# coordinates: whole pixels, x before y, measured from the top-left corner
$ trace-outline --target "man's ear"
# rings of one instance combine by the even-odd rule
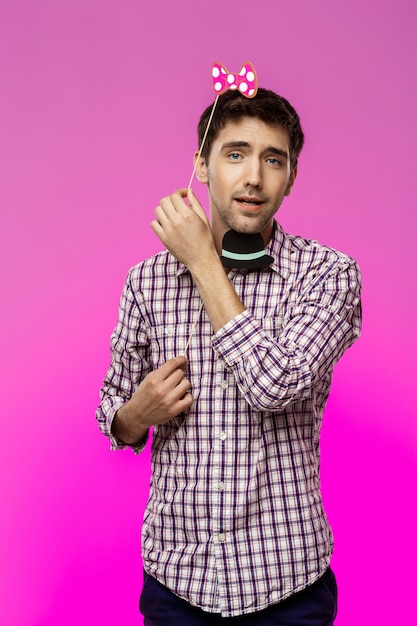
[[[193,164],[196,169],[196,176],[199,182],[206,184],[208,183],[207,167],[205,159],[203,156],[199,156],[199,152],[195,152],[193,162]]]
[[[296,164],[292,169],[290,175],[289,181],[285,192],[285,196],[289,196],[291,192],[297,175],[298,169],[298,165]]]

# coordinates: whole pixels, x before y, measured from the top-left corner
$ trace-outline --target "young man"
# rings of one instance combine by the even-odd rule
[[[211,219],[210,224],[193,192],[182,189],[160,201],[152,227],[167,249],[130,270],[121,300],[119,322],[111,338],[112,362],[102,389],[102,401],[97,413],[100,428],[110,439],[113,450],[130,446],[139,453],[144,447],[152,426],[152,486],[143,524],[143,555],[145,578],[140,604],[147,626],[226,624],[248,625],[331,625],[336,613],[336,583],[329,564],[333,546],[332,534],[321,501],[319,470],[319,433],[335,363],[360,334],[360,275],[353,259],[310,240],[285,234],[274,218],[283,198],[290,193],[297,174],[297,161],[304,139],[297,113],[285,99],[261,88],[250,101],[233,90],[220,96],[205,146],[196,168],[198,179],[208,185]],[[221,261],[224,234],[230,230],[250,234],[260,233],[272,262],[269,266],[225,271]],[[200,144],[211,108],[203,113],[199,126]],[[184,351],[197,318],[186,357]]]

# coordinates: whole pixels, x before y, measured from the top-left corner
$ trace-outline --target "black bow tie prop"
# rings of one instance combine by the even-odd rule
[[[223,236],[221,260],[224,267],[236,269],[253,269],[266,267],[272,263],[274,258],[266,254],[263,238],[260,233],[251,234],[241,233],[230,230]]]

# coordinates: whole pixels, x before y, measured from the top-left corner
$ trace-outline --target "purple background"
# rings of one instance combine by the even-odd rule
[[[149,225],[159,198],[188,183],[196,141],[195,125],[202,109],[214,99],[210,78],[211,63],[216,60],[236,72],[247,59],[254,64],[261,84],[285,95],[300,112],[307,138],[294,191],[278,215],[285,229],[346,251],[359,260],[364,280],[364,335],[337,366],[322,435],[322,469],[325,504],[337,539],[333,564],[340,586],[339,626],[410,624],[415,616],[416,502],[415,322],[416,318],[416,104],[417,12],[415,0],[297,0],[145,2],[138,0],[0,0],[0,164],[2,336],[1,351],[0,624],[7,626],[141,625],[137,604],[141,584],[140,525],[148,490],[149,454],[111,453],[94,420],[98,391],[109,360],[108,340],[115,323],[120,292],[129,267],[161,248]],[[195,182],[194,189],[206,205],[206,191]]]

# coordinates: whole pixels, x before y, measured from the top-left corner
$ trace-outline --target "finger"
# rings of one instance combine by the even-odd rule
[[[204,222],[208,221],[205,213],[199,201],[195,195],[192,189],[191,188],[187,191],[187,195],[190,205],[190,206],[194,211]]]
[[[166,245],[164,239],[164,230],[158,220],[153,220],[150,225],[152,229],[156,235],[161,241],[164,245]]]
[[[191,406],[194,401],[193,397],[189,391],[187,391],[175,402],[174,403],[174,410],[177,415],[186,409],[187,409]]]
[[[184,378],[172,391],[172,396],[174,401],[180,400],[182,398],[187,394],[190,393],[191,387],[190,381]]]
[[[193,398],[190,394],[186,394],[186,395],[175,403],[172,408],[173,410],[173,416],[175,417],[177,416],[188,409],[193,403]]]
[[[160,200],[160,206],[164,211],[168,213],[173,211],[176,208],[174,203],[175,199],[175,193],[169,196],[165,197]],[[177,196],[180,197],[182,196]]]
[[[187,359],[182,356],[178,356],[172,358],[167,361],[160,367],[158,371],[160,372],[164,379],[168,378],[174,371],[179,370],[184,370],[188,363]]]
[[[156,207],[154,212],[157,217],[159,221],[166,219],[170,219],[177,211],[174,205],[171,197],[165,197],[160,200],[160,204]]]
[[[179,193],[175,193],[169,197],[161,199],[160,204],[155,210],[155,214],[162,227],[167,228],[173,226],[177,227],[181,225],[181,221],[183,217],[190,214],[190,208],[184,201]]]
[[[191,189],[181,188],[174,192],[171,196],[163,198],[160,203],[160,206],[165,213],[172,212],[173,210],[180,213],[188,211],[191,206],[197,214],[205,219],[206,219],[205,214],[197,198]],[[185,203],[186,198],[189,204]]]
[[[161,200],[161,205],[157,206],[154,212],[155,212],[156,220],[153,220],[150,225],[152,229],[164,245],[167,245],[167,238],[166,236],[168,232],[170,227],[177,222],[177,212],[170,202],[170,204],[166,203]]]
[[[160,205],[154,210],[156,221],[160,224],[162,228],[167,227],[167,226],[170,222],[170,216],[169,212]]]
[[[189,212],[190,208],[189,204],[185,200],[189,202],[188,198],[187,189],[178,189],[170,196],[170,200],[175,211],[181,214]]]
[[[182,198],[186,198],[188,194],[188,189],[186,188],[181,188],[177,190],[171,195],[178,195]]]
[[[187,387],[185,388],[190,388],[191,384],[185,377],[185,373],[183,369],[176,369],[166,378],[164,379],[162,384],[168,394],[171,390],[175,390],[180,385]]]
[[[186,381],[184,381],[168,394],[165,395],[165,401],[168,407],[171,415],[176,415],[192,404],[193,400],[192,394],[190,392],[190,386],[186,384]]]

